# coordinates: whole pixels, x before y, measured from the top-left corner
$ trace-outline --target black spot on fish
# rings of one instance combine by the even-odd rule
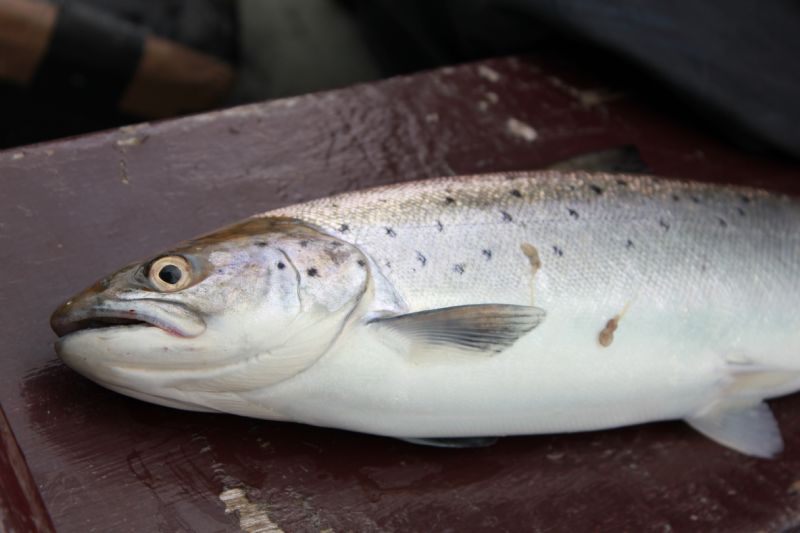
[[[440,220],[438,220],[436,221],[437,229],[440,233],[441,232],[443,231],[444,227]]]
[[[628,182],[626,180],[618,179],[616,182],[619,186],[626,187],[628,186]]]
[[[746,212],[740,207],[736,207],[737,211],[740,216],[745,216],[746,214]]]
[[[333,203],[331,204],[333,208],[338,209],[339,207],[340,206],[336,203]]]
[[[260,241],[255,243],[255,245],[259,247],[265,247],[269,244],[267,242]]]
[[[740,201],[745,204],[749,204],[751,200],[748,196],[744,195],[741,195],[740,197]]]
[[[660,219],[659,221],[659,225],[666,231],[670,229],[670,224],[663,219]]]
[[[513,217],[508,213],[504,211],[501,211],[502,216],[502,220],[505,222],[511,222],[513,221]]]
[[[421,266],[425,266],[427,262],[427,259],[421,252],[417,251],[416,254],[416,259],[420,262]]]
[[[345,223],[344,223],[340,225],[339,230],[341,233],[345,233],[349,231],[349,225]]]
[[[510,192],[511,195],[518,198],[521,198],[522,196],[521,192],[517,189],[512,189]]]
[[[396,237],[397,235],[395,231],[391,228],[390,227],[386,227],[385,229],[386,233],[389,237]]]
[[[701,203],[701,199],[697,196],[694,196],[694,195],[690,197],[693,203],[699,204]]]
[[[579,214],[575,209],[569,208],[568,207],[568,212],[571,217],[577,220],[578,218],[579,220]]]
[[[453,271],[460,275],[463,275],[465,271],[465,264],[463,263],[458,263],[460,264],[455,264],[453,268]]]
[[[357,263],[360,267],[364,267],[366,266],[366,262],[363,260],[358,258]]]
[[[307,270],[307,274],[311,277],[317,277],[318,275],[318,271],[316,268],[312,267]]]
[[[455,199],[450,196],[447,196],[445,199],[445,203],[449,205],[455,203]]]
[[[728,226],[728,225],[727,221],[720,217],[717,217],[718,223],[719,221],[720,226],[724,228]]]
[[[306,248],[308,246],[309,242],[310,241],[305,240],[301,240],[299,243],[299,244],[302,248]]]
[[[279,270],[283,270],[285,268],[285,264],[283,262],[279,262],[277,263],[277,267]]]
[[[675,194],[672,195],[672,199],[675,203],[676,202],[680,201],[680,199],[679,195]]]
[[[385,260],[385,266],[388,268],[392,268],[392,266],[391,262],[387,260],[386,262]]]
[[[483,256],[485,256],[487,260],[491,260],[493,255],[491,250],[489,249],[483,249],[482,252]]]
[[[600,195],[604,192],[603,188],[595,184],[590,184],[589,187],[593,192],[599,196]]]
[[[553,247],[553,251],[556,256],[562,257],[564,253],[562,249],[559,246],[555,245]]]
[[[632,240],[628,239],[626,243],[626,248],[629,249],[634,247],[634,244]]]

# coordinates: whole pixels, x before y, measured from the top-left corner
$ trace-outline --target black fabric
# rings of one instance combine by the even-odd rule
[[[60,6],[50,44],[31,84],[32,91],[63,99],[84,101],[93,105],[114,109],[134,75],[143,51],[145,35],[142,31],[92,8],[77,3]]]
[[[412,62],[406,57],[401,64],[429,67],[495,55],[534,51],[554,40],[567,38],[582,41],[587,50],[592,47],[614,52],[628,65],[655,79],[661,88],[676,91],[682,104],[715,128],[717,133],[745,146],[758,147],[765,143],[800,157],[800,30],[800,4],[794,0],[772,0],[768,2],[754,2],[750,0],[706,0],[698,2],[668,2],[657,0],[439,0],[361,0],[356,2],[362,13],[381,11],[396,38],[392,44],[394,50],[417,51],[421,52]],[[368,27],[370,20],[365,18],[365,29],[374,36],[373,43],[380,49],[380,27]],[[429,20],[437,20],[437,25],[430,27]],[[391,58],[384,58],[383,64],[391,64]]]

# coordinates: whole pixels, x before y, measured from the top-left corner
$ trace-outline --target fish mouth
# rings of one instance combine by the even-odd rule
[[[207,328],[204,320],[181,304],[143,299],[132,301],[115,301],[92,305],[82,305],[78,302],[70,300],[59,307],[53,314],[50,321],[52,330],[61,338],[81,332],[100,329],[141,327],[158,328],[174,336],[190,338],[200,335]]]

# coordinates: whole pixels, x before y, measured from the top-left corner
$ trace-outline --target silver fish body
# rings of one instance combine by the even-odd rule
[[[171,250],[168,255],[187,258],[193,281],[188,288],[162,294],[146,280],[148,263],[129,267],[74,299],[54,314],[54,329],[65,334],[57,349],[67,363],[98,382],[126,394],[167,405],[293,421],[411,439],[490,436],[593,430],[666,419],[683,419],[717,441],[754,456],[772,456],[781,449],[781,437],[764,399],[800,390],[800,205],[789,198],[760,191],[633,176],[580,173],[535,172],[437,179],[354,192],[273,211]],[[139,324],[89,329],[74,326],[90,317],[121,316],[95,310],[127,302],[151,300],[161,310],[138,313]],[[179,325],[158,323],[167,304],[175,307]]]

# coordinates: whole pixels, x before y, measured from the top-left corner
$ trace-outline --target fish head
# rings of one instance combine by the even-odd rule
[[[180,245],[145,261],[126,266],[63,303],[51,316],[51,326],[59,337],[55,350],[66,364],[87,377],[113,390],[156,403],[194,410],[220,410],[213,399],[269,386],[299,373],[320,358],[345,327],[367,288],[368,276],[365,259],[358,248],[297,220],[264,217],[252,219]]]

